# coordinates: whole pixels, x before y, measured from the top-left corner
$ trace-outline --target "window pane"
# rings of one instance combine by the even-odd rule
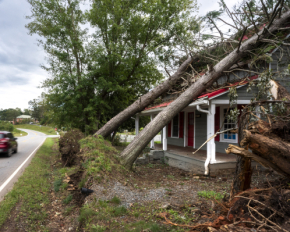
[[[178,117],[178,115],[176,115],[173,119],[173,127],[172,136],[174,137],[178,137],[179,133],[178,120],[179,122]]]

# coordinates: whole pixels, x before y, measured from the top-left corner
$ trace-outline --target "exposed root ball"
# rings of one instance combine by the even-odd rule
[[[71,131],[66,133],[63,137],[60,138],[59,143],[59,150],[61,154],[61,158],[64,165],[69,167],[75,164],[76,164],[78,158],[77,155],[79,153],[80,149],[80,145],[78,141],[83,138],[84,138],[84,134],[79,130],[75,129]]]

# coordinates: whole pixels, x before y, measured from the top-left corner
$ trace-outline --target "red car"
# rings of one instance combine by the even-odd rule
[[[0,131],[0,154],[6,154],[6,156],[10,157],[14,151],[14,153],[17,153],[18,145],[17,141],[16,143],[17,138],[15,138],[11,132],[4,131]]]

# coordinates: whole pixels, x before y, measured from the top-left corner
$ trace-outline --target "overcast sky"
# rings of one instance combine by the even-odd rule
[[[31,36],[27,34],[28,30],[24,27],[29,21],[24,17],[30,14],[30,6],[26,0],[0,0],[0,109],[13,108],[19,107],[20,109],[28,108],[28,101],[38,97],[44,90],[36,87],[41,86],[41,82],[47,78],[47,73],[39,67],[41,64],[45,64],[45,54],[42,48],[37,46],[37,36]],[[199,15],[203,15],[209,11],[220,8],[218,6],[217,0],[198,0],[200,7]],[[226,0],[226,2],[230,8],[237,0]]]

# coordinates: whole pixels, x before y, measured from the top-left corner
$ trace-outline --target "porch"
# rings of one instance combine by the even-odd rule
[[[165,161],[170,165],[184,170],[202,174],[205,172],[205,164],[207,157],[207,150],[199,150],[197,153],[193,154],[192,153],[197,150],[190,147],[184,147],[172,145],[167,145],[167,149],[164,153]],[[234,155],[224,153],[216,152],[216,158],[214,162],[209,162],[209,168],[211,173],[218,172],[216,171],[227,169],[236,169],[236,161],[237,157]],[[163,150],[162,144],[155,144],[154,150]]]

